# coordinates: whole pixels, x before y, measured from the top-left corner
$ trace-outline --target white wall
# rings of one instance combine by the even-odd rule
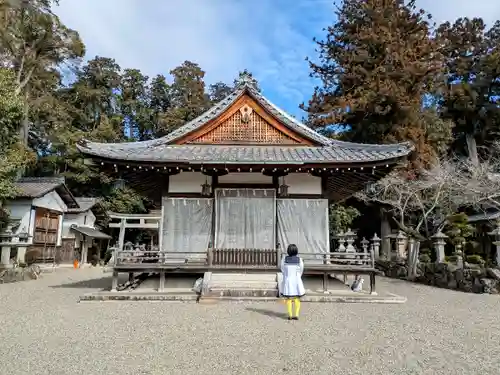
[[[19,220],[20,224],[16,232],[17,233],[27,233],[31,235],[33,234],[34,218],[34,211],[31,219],[30,217],[31,211],[32,209],[31,200],[17,200],[15,201],[8,201],[5,206],[9,213],[10,219],[15,220]]]
[[[84,226],[94,228],[95,226],[96,217],[91,210],[81,213],[68,213],[64,215],[63,229],[62,234],[62,238],[75,238],[75,232],[69,229],[73,225],[80,226]]]
[[[169,193],[201,193],[202,188],[201,185],[205,183],[208,178],[208,183],[211,184],[211,178],[204,175],[200,172],[183,172],[176,175],[171,175],[169,179]]]
[[[169,189],[169,193],[201,193],[201,185],[208,181],[209,185],[211,182],[211,178],[204,175],[200,172],[185,172],[170,176]],[[312,194],[317,195],[322,194],[321,178],[305,173],[292,173],[284,177],[285,181],[289,188],[289,194]],[[219,177],[219,183],[244,184],[272,184],[272,177],[264,175],[259,172],[242,172],[240,173],[231,173]],[[284,179],[280,177],[280,185]]]
[[[285,183],[289,186],[288,191],[289,194],[322,194],[321,179],[320,177],[313,176],[307,173],[293,173],[284,177]],[[284,179],[280,177],[280,183],[281,185]]]
[[[58,194],[54,190],[42,197],[34,199],[32,205],[36,207],[39,207],[48,209],[62,213],[67,210],[67,206]]]
[[[272,184],[272,177],[264,175],[259,172],[244,172],[238,173],[229,173],[225,175],[219,177],[219,183],[231,183],[252,184]]]

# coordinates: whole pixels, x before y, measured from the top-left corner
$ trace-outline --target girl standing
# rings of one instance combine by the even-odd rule
[[[288,320],[298,320],[301,305],[300,303],[300,299],[305,293],[304,285],[301,279],[304,268],[303,260],[298,255],[298,247],[294,244],[290,244],[287,249],[287,256],[283,257],[281,261],[281,270],[283,277],[281,292],[286,299],[288,316]],[[293,307],[295,307],[294,312]]]

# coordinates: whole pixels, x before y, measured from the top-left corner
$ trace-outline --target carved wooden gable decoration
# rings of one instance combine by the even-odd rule
[[[274,145],[310,145],[313,143],[288,128],[271,115],[249,96],[244,95],[217,118],[209,122],[196,131],[178,140],[177,144],[251,144]]]

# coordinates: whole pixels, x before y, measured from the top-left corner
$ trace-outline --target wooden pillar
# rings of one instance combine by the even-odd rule
[[[329,283],[328,272],[324,272],[323,277],[323,291],[326,292],[327,292],[329,287]]]
[[[118,271],[114,270],[113,271],[112,282],[112,286],[111,290],[112,292],[116,292],[117,291],[118,281]]]
[[[215,190],[217,187],[219,182],[218,181],[218,175],[211,175],[212,195],[213,200],[212,207],[212,214],[211,231],[209,247],[213,249],[214,247],[215,249],[216,223],[216,211],[215,207],[216,203],[215,194]]]
[[[375,272],[371,272],[370,275],[370,294],[376,294],[376,290],[375,279],[376,275]]]
[[[160,272],[160,276],[159,283],[158,292],[162,292],[164,291],[165,279],[165,271],[161,270]]]
[[[276,197],[275,202],[275,247],[277,250],[282,246],[279,242],[278,229],[278,207],[279,187],[279,176],[277,175],[273,175],[272,177],[272,181],[275,192]],[[277,261],[279,266],[281,260],[279,256]]]

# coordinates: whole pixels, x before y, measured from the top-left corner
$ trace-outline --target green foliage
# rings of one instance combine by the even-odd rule
[[[484,265],[486,263],[484,259],[479,255],[468,255],[470,256],[466,256],[466,262],[472,264]]]
[[[448,235],[448,239],[453,245],[462,244],[468,241],[466,240],[472,236],[474,231],[474,227],[468,223],[468,219],[466,214],[462,213],[457,213],[459,214],[452,215],[447,218],[447,223],[445,227],[444,234]]]
[[[333,235],[337,234],[343,231],[347,231],[351,227],[352,223],[356,218],[360,216],[360,212],[355,208],[351,206],[346,206],[339,204],[331,204],[329,207],[329,212],[330,234]]]
[[[20,170],[33,161],[33,156],[21,143],[19,137],[19,131],[20,125],[23,115],[23,102],[19,95],[15,95],[15,78],[12,72],[2,68],[0,71],[0,168],[0,223],[6,221],[8,214],[1,209],[2,204],[5,199],[15,197],[16,191],[13,184]]]
[[[103,208],[107,211],[117,212],[122,213],[144,213],[146,210],[144,205],[142,196],[138,194],[131,189],[126,187],[121,187],[123,188],[113,189],[110,194],[106,196],[104,201],[102,202]]]
[[[400,141],[412,141],[417,150],[414,167],[428,166],[435,159],[436,151],[433,147],[438,135],[433,133],[433,126],[429,126],[424,110],[424,95],[435,94],[442,67],[442,56],[439,52],[440,43],[431,37],[430,15],[415,8],[415,0],[405,2],[396,0],[384,1],[344,0],[338,9],[335,23],[327,29],[326,39],[317,41],[319,53],[319,63],[311,62],[312,75],[320,79],[323,85],[316,88],[307,106],[303,105],[310,115],[309,122],[313,128],[323,128],[330,125],[335,125],[344,129],[343,137],[350,141],[372,143],[382,143]],[[448,131],[439,130],[446,138]]]
[[[431,257],[427,254],[421,254],[419,257],[419,261],[422,263],[431,263]]]

